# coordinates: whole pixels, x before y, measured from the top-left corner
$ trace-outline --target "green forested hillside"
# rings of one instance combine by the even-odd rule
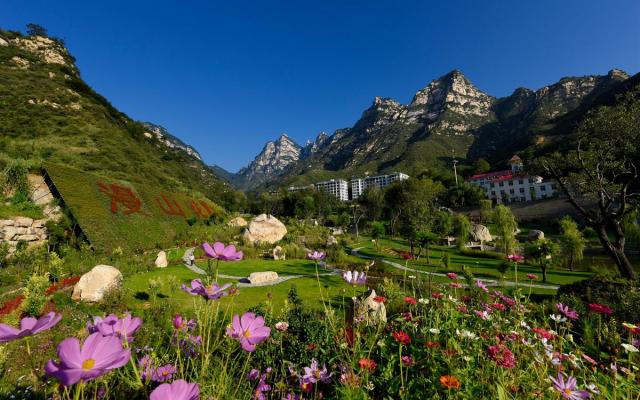
[[[179,191],[198,192],[222,204],[232,189],[218,178],[200,161],[181,150],[169,148],[145,131],[145,127],[114,108],[108,101],[83,81],[72,57],[59,41],[40,36],[26,37],[17,32],[0,31],[0,168],[12,160],[23,160],[35,169],[45,160],[118,179]]]

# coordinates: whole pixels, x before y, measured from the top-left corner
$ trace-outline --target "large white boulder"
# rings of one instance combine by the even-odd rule
[[[354,323],[363,322],[368,325],[377,325],[386,323],[386,308],[383,302],[376,301],[377,293],[372,289],[359,298],[357,297],[353,299],[354,303],[353,305],[352,316]]]
[[[104,265],[97,265],[87,273],[83,275],[75,286],[72,295],[72,299],[88,302],[98,302],[103,300],[105,294],[109,291],[118,288],[122,283],[122,275],[120,271],[112,266]]]
[[[165,251],[160,251],[157,256],[156,260],[155,261],[155,266],[159,268],[165,268],[169,265],[168,264],[167,256]]]
[[[254,272],[249,275],[248,279],[251,284],[259,284],[271,282],[278,280],[278,274],[273,271],[266,271],[262,272]]]
[[[286,235],[287,231],[286,226],[276,218],[270,215],[262,214],[252,220],[245,230],[243,235],[246,242],[253,243],[258,243],[262,242],[264,243],[273,244],[281,240]]]
[[[486,226],[477,224],[472,227],[471,233],[471,237],[473,241],[480,242],[489,242],[493,240],[493,239],[489,230]]]

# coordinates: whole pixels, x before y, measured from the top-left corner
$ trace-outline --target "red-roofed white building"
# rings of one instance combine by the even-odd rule
[[[521,158],[515,155],[510,160],[511,169],[474,175],[467,180],[470,183],[480,186],[485,190],[487,197],[495,203],[527,202],[529,201],[554,197],[557,195],[557,183],[550,181],[545,181],[542,177],[534,175],[530,175],[523,170],[523,162]]]

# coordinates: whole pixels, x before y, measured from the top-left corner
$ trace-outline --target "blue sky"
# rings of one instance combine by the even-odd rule
[[[519,85],[535,89],[554,82],[563,76],[602,74],[615,67],[634,73],[640,72],[640,2],[635,0],[437,1],[351,1],[347,0],[247,1],[98,1],[2,0],[0,28],[22,30],[27,22],[36,22],[46,27],[52,35],[64,38],[76,58],[84,79],[118,108],[134,118],[159,123],[200,151],[206,162],[218,164],[234,172],[249,162],[261,149],[265,142],[285,132],[301,144],[323,130],[332,133],[335,129],[351,126],[376,96],[392,97],[406,104],[417,90],[454,68],[460,69],[478,88],[494,96],[508,95]]]

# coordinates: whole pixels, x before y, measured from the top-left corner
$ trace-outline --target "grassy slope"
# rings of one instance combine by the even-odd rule
[[[11,159],[28,159],[32,166],[37,166],[43,159],[127,181],[144,183],[174,190],[197,190],[215,201],[221,192],[230,189],[200,163],[183,152],[169,149],[161,145],[154,139],[146,138],[141,124],[132,120],[112,107],[107,100],[92,90],[77,74],[71,57],[67,55],[67,65],[46,64],[35,54],[14,45],[0,47],[0,167]],[[25,69],[18,68],[12,60],[15,56],[29,61],[29,67]],[[0,30],[0,36],[9,39],[14,35]]]
[[[135,250],[169,245],[176,236],[185,233],[189,227],[185,219],[195,215],[190,206],[191,199],[205,201],[217,216],[224,212],[221,208],[196,194],[190,195],[175,191],[165,191],[156,187],[137,183],[133,185],[127,182],[117,182],[126,186],[135,188],[135,192],[142,202],[142,210],[146,215],[135,213],[128,215],[123,214],[124,207],[120,205],[117,213],[112,213],[110,207],[111,203],[110,198],[99,190],[98,182],[112,183],[113,180],[105,179],[89,173],[55,164],[47,163],[46,170],[60,192],[66,205],[82,228],[91,243],[99,249],[111,249],[118,246],[128,250]],[[176,201],[185,212],[185,216],[165,215],[156,201],[164,194]]]

